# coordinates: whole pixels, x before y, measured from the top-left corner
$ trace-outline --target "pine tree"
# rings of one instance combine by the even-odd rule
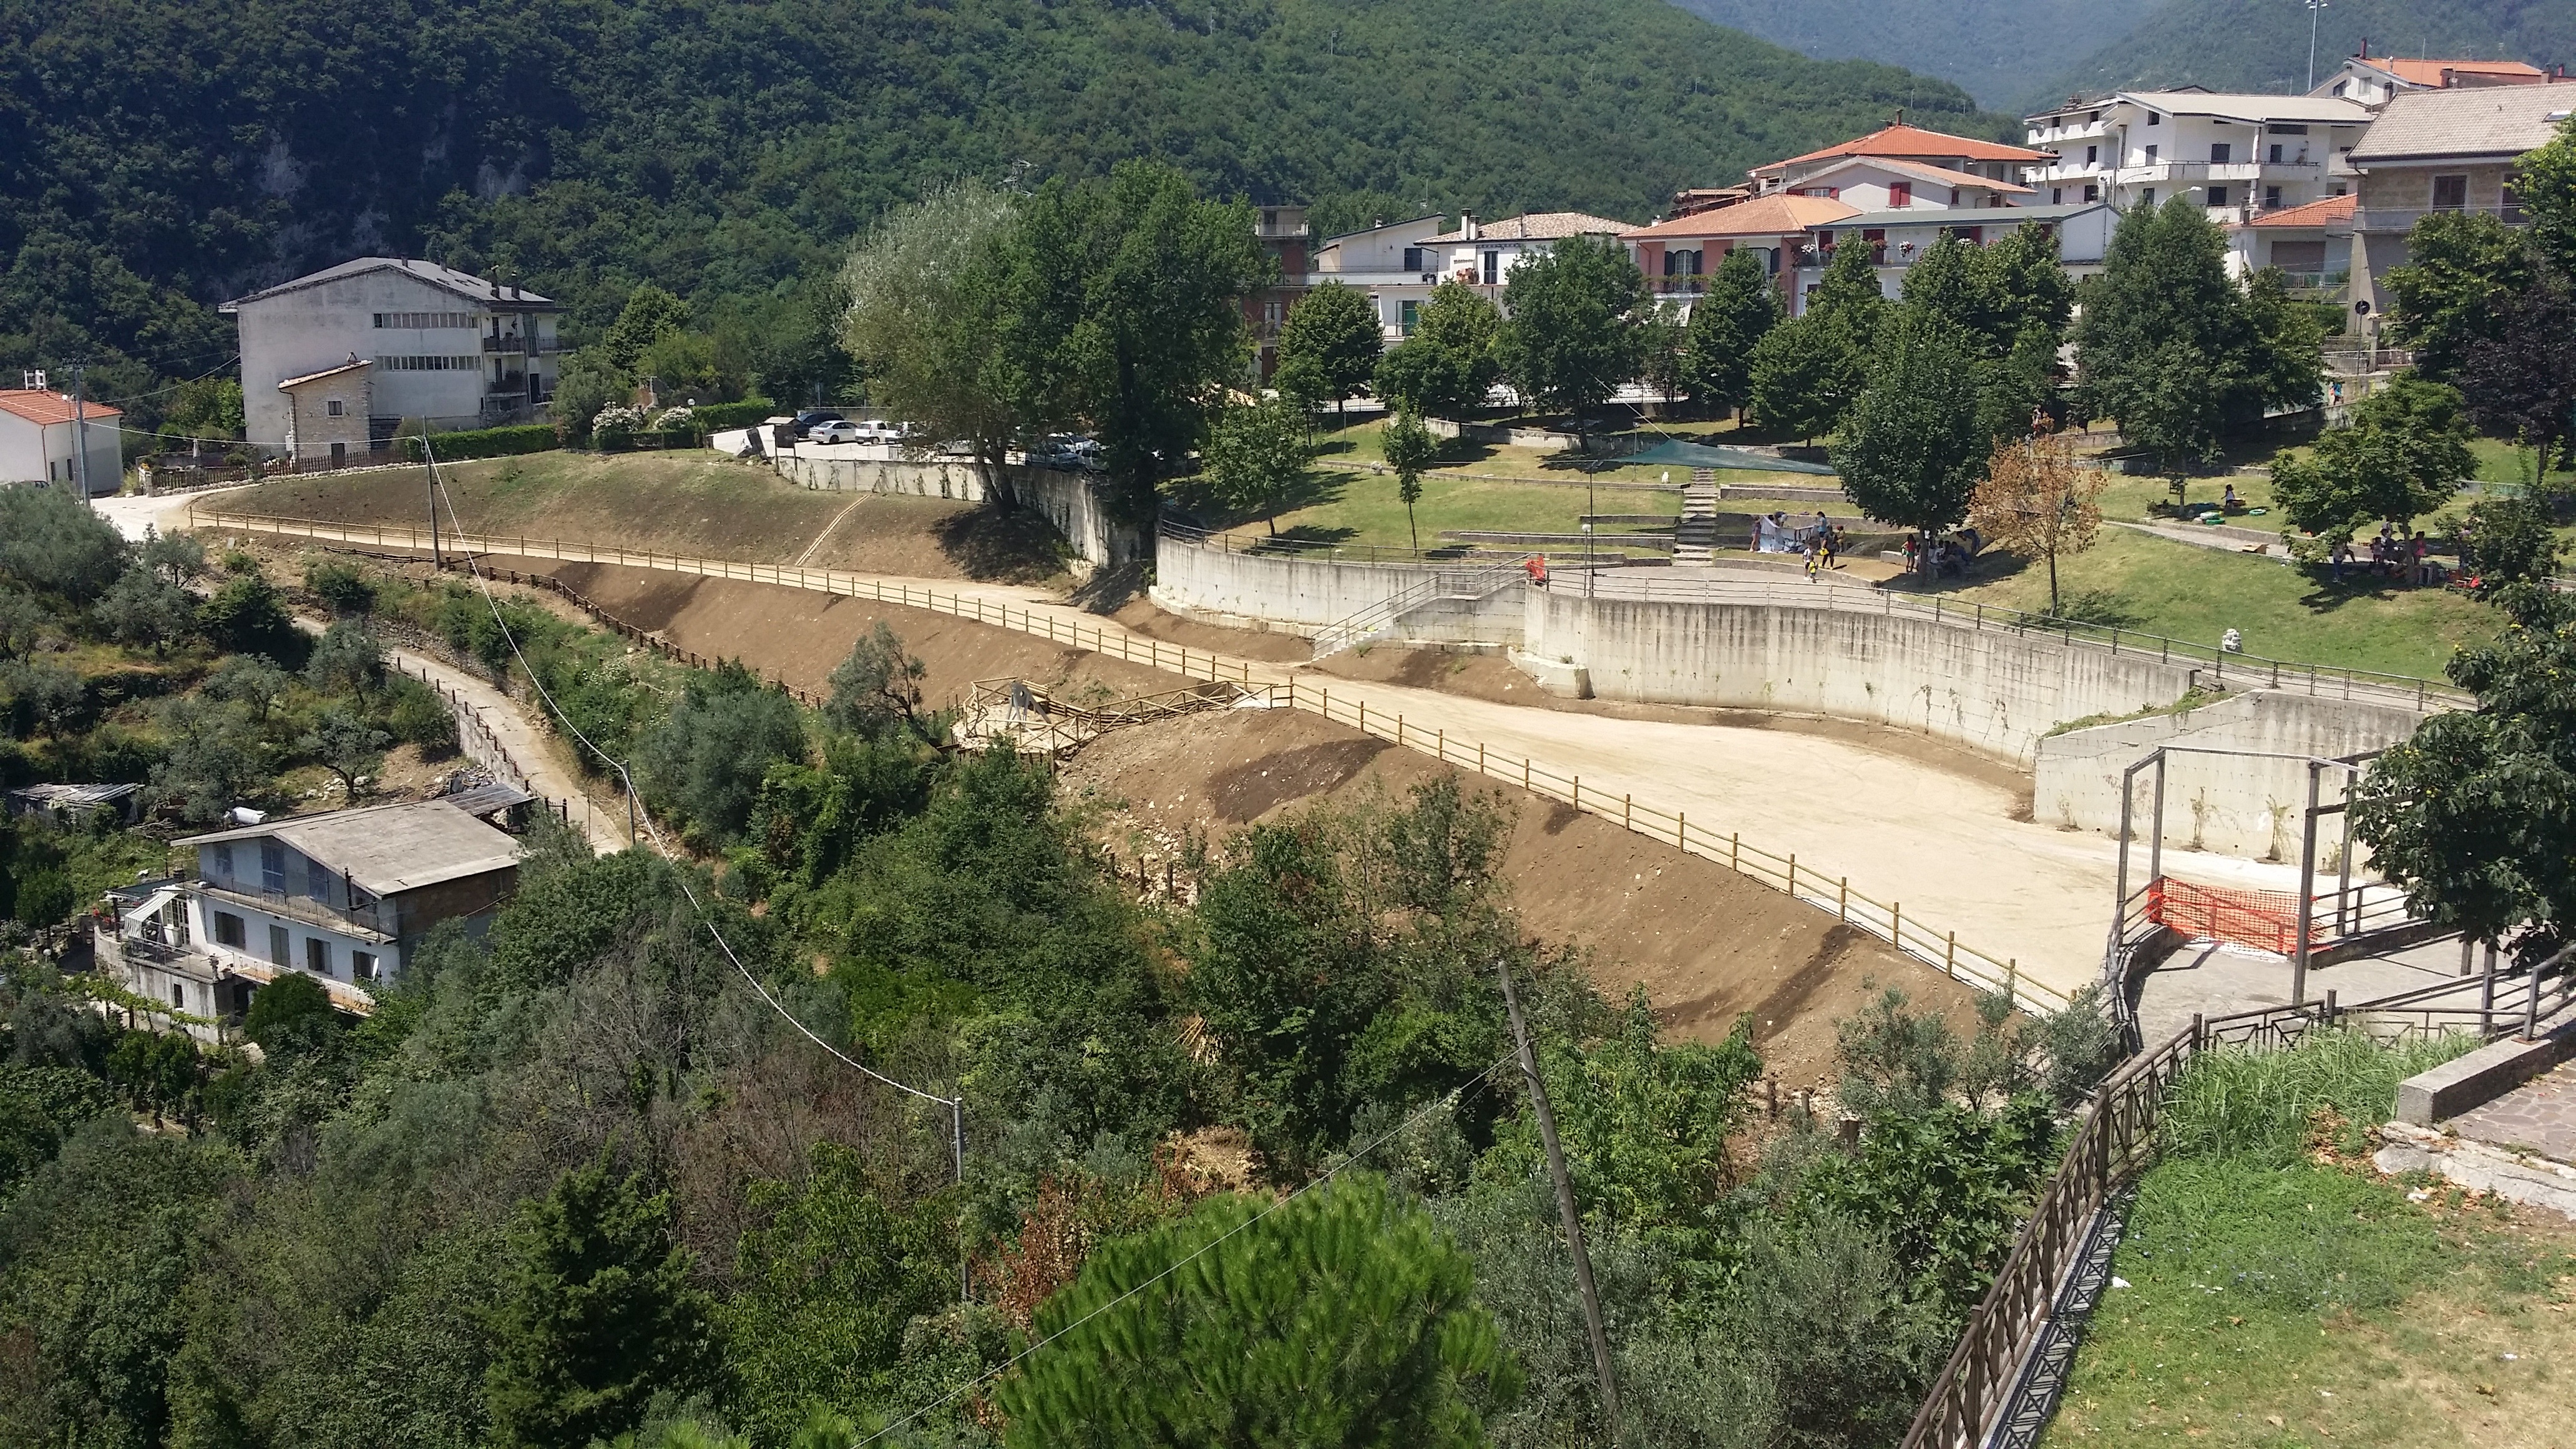
[[[1740,411],[1752,401],[1751,364],[1754,348],[1781,320],[1780,298],[1755,251],[1737,248],[1722,259],[1701,297],[1693,305],[1687,328],[1684,368],[1692,394],[1701,402]]]
[[[486,1377],[486,1401],[500,1442],[530,1449],[576,1449],[634,1429],[653,1393],[664,1389],[683,1396],[703,1383],[714,1359],[709,1333],[709,1300],[688,1282],[688,1256],[672,1242],[668,1194],[646,1194],[637,1177],[615,1178],[605,1152],[591,1162],[564,1174],[545,1197],[528,1205],[514,1239],[507,1298],[493,1320],[494,1358]]]

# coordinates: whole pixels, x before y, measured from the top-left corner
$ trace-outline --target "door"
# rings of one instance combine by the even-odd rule
[[[331,445],[331,466],[335,469],[345,468],[347,460],[347,447],[345,443],[335,442]]]
[[[268,947],[268,958],[271,964],[283,968],[291,966],[291,948],[290,933],[284,925],[271,924],[267,927]]]

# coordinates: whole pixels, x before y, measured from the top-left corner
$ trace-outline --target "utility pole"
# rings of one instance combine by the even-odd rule
[[[2307,88],[2313,90],[2316,82],[2315,71],[2316,52],[2318,40],[2318,27],[2321,11],[2327,7],[2327,0],[2304,0],[2311,15],[2311,39],[2308,53],[2307,74]]]
[[[952,1113],[952,1143],[957,1184],[962,1189],[965,1183],[965,1137],[963,1127],[963,1099],[962,1090],[958,1096],[947,1101]],[[961,1304],[971,1303],[971,1253],[961,1233]]]
[[[75,363],[72,367],[75,406],[74,471],[76,485],[85,506],[93,507],[87,479],[87,455],[85,429],[85,363]]]
[[[420,440],[423,446],[425,478],[425,495],[428,508],[434,572],[443,571],[443,557],[438,526],[437,485],[434,460],[428,439],[427,423],[424,416]],[[630,797],[630,845],[633,839],[632,810]]]
[[[1507,957],[1498,959],[1497,966],[1519,1061],[1531,1094],[1534,1113],[1557,1196],[1560,1216],[1573,1262],[1601,1394],[1605,1443],[1617,1445],[1621,1418],[1610,1351],[1594,1278],[1581,1230],[1578,1210],[1552,1111],[1524,1023]]]

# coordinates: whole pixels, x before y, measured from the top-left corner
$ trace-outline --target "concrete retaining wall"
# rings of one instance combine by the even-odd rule
[[[853,491],[979,502],[986,498],[982,471],[972,460],[942,457],[915,460],[889,456],[890,448],[850,443],[825,447],[803,446],[774,460],[781,476],[804,487],[835,491]],[[1015,464],[1003,469],[1019,502],[1044,516],[1068,540],[1077,558],[1094,567],[1127,563],[1150,555],[1144,530],[1112,518],[1087,474]]]
[[[2072,730],[2041,740],[2035,755],[2034,816],[2043,822],[2116,834],[2121,771],[2159,745],[2334,758],[2386,747],[2409,737],[2425,715],[2403,706],[2315,697],[2287,691],[2254,690],[2183,712]],[[2167,844],[2253,858],[2297,859],[2308,772],[2298,760],[2176,753],[2168,757],[2164,833]],[[2320,803],[2342,799],[2344,774],[2336,769],[2320,778]],[[2150,800],[2143,782],[2132,825],[2142,840],[2150,829]],[[2319,865],[2331,866],[2340,847],[2340,825],[2330,818]]]
[[[1608,699],[1819,714],[1916,728],[2007,759],[2029,763],[2048,729],[2071,718],[2129,713],[2170,704],[2192,686],[2193,670],[2140,655],[2116,655],[2046,635],[1964,629],[1909,616],[1785,606],[1592,599],[1561,589],[1525,591],[1525,650],[1538,657],[1586,666],[1593,694]]]
[[[1416,565],[1349,562],[1293,556],[1236,552],[1166,536],[1159,541],[1152,598],[1158,605],[1185,616],[1241,627],[1307,635],[1388,600],[1421,581],[1427,571]]]

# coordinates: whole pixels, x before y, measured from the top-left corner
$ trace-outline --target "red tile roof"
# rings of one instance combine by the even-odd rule
[[[1975,161],[2037,163],[2050,153],[1931,131],[1898,123],[1847,142],[1777,162],[1760,170],[1841,156],[1928,157],[1955,157]]]
[[[74,402],[70,395],[47,390],[0,389],[0,410],[42,425],[75,421]],[[90,420],[112,419],[123,415],[115,408],[91,399],[80,410]]]
[[[1860,213],[1857,209],[1837,200],[1782,194],[1773,195],[1620,232],[1621,240],[1633,241],[1675,238],[1784,236],[1797,234],[1817,225],[1829,225]]]
[[[2318,227],[2340,222],[2349,224],[2354,218],[2358,204],[2358,195],[2347,195],[2326,198],[2294,207],[2258,214],[2249,224],[2258,227]]]
[[[2035,188],[2008,181],[2004,181],[1902,159],[1882,156],[1855,156],[1844,159],[1836,165],[1819,169],[1797,183],[1801,187],[1808,186],[1849,166],[1875,166],[1894,173],[1942,186],[1993,191],[2000,193],[2035,194]]]
[[[2445,86],[2445,73],[2483,76],[2533,82],[2544,79],[2547,73],[2527,63],[2498,60],[2450,60],[2415,58],[2373,59],[2364,63],[2374,65],[2412,84],[2433,87]]]

